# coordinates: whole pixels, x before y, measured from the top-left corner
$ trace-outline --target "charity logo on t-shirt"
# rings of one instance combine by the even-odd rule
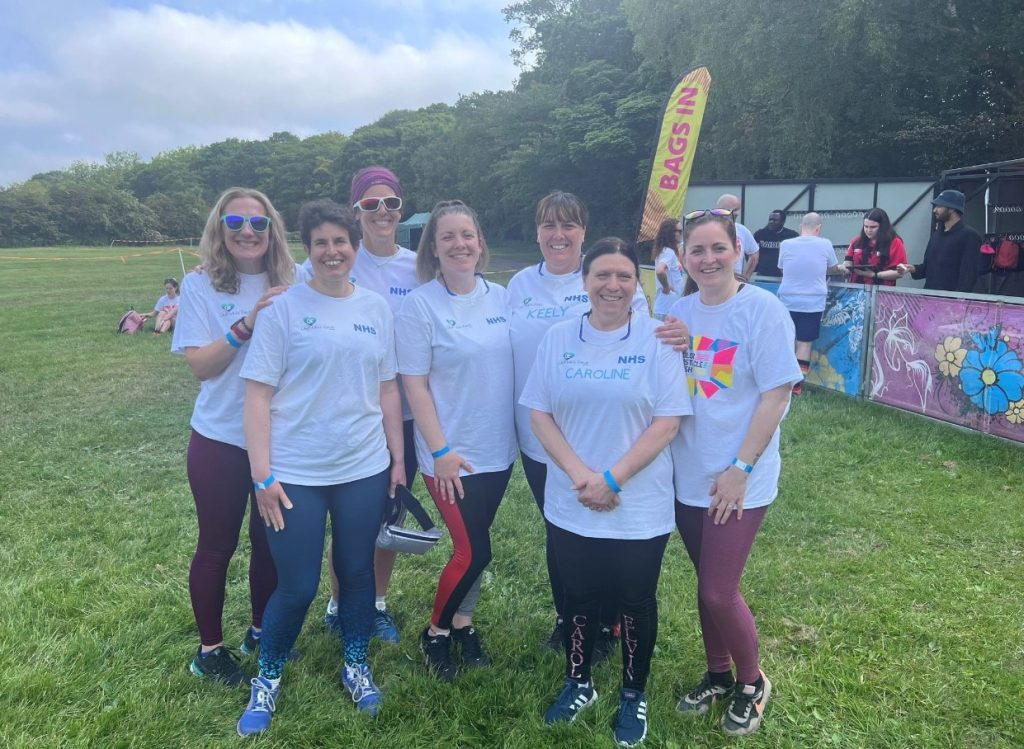
[[[693,337],[691,348],[684,356],[684,362],[691,394],[695,396],[699,395],[710,400],[720,389],[727,389],[732,386],[734,361],[740,343],[698,335]]]

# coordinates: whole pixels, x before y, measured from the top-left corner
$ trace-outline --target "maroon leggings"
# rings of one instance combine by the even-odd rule
[[[256,507],[247,452],[239,447],[206,438],[193,430],[187,452],[187,473],[197,512],[199,536],[189,575],[190,596],[202,644],[208,646],[223,642],[222,621],[228,567],[237,545],[246,507],[250,505],[249,534],[252,550],[249,566],[249,579],[253,626],[260,628],[265,607],[277,584],[276,571],[270,554],[265,528]]]
[[[698,607],[708,668],[712,672],[730,671],[735,661],[738,681],[753,684],[759,677],[759,654],[757,629],[752,615],[739,590],[740,579],[755,538],[768,507],[744,510],[742,520],[737,521],[733,513],[724,525],[715,525],[705,508],[687,506],[675,502],[676,525],[697,574]]]

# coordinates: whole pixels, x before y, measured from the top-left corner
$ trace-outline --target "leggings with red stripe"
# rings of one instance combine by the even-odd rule
[[[189,587],[192,605],[202,644],[208,646],[223,642],[222,621],[228,567],[237,545],[247,505],[250,507],[249,536],[252,550],[249,565],[249,583],[253,626],[260,628],[265,607],[277,584],[276,572],[269,548],[265,529],[256,507],[247,452],[236,446],[210,439],[193,430],[187,453],[187,473],[197,512],[199,536],[189,573]]]
[[[491,559],[490,529],[510,479],[512,466],[502,471],[461,476],[465,496],[452,504],[440,498],[433,476],[423,475],[424,481],[447,527],[453,541],[453,554],[441,574],[435,599],[431,621],[434,626],[441,629],[450,629],[455,612],[466,613],[460,607]]]
[[[754,541],[768,507],[745,509],[741,520],[737,521],[732,513],[725,524],[715,525],[706,508],[686,506],[676,501],[675,508],[677,528],[697,573],[698,608],[708,669],[713,672],[730,672],[735,661],[737,680],[749,684],[757,681],[760,675],[758,636],[755,621],[739,589],[740,580]]]

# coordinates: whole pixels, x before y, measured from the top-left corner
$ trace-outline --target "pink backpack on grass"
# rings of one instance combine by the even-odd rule
[[[118,324],[117,333],[134,334],[141,330],[145,324],[146,318],[132,308],[121,317]]]

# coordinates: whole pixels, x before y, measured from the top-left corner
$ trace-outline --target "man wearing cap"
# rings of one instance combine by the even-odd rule
[[[925,289],[967,292],[973,291],[979,272],[980,247],[983,241],[981,235],[964,223],[965,197],[963,193],[955,190],[944,190],[932,200],[934,218],[940,225],[931,236],[921,263],[898,266],[901,278],[908,271],[914,279],[925,278]]]

